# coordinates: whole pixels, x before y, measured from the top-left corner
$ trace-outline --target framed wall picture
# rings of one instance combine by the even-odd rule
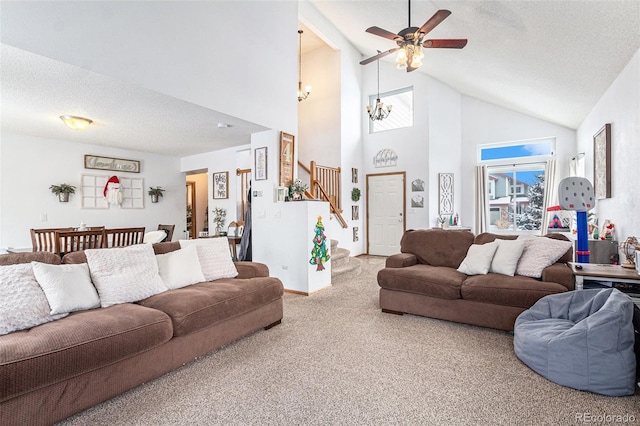
[[[254,169],[255,173],[255,180],[267,180],[267,147],[262,147],[256,149],[254,153],[255,167]]]
[[[356,168],[352,168],[352,183],[358,183],[358,169]]]
[[[352,206],[352,220],[359,220],[359,206]]]
[[[213,199],[228,199],[228,172],[224,172],[219,172],[213,173]]]
[[[594,136],[594,191],[596,199],[611,198],[611,124],[607,123],[604,127],[599,130]]]
[[[280,145],[280,186],[288,186],[292,184],[293,180],[294,164],[294,136],[283,132],[281,132]]]

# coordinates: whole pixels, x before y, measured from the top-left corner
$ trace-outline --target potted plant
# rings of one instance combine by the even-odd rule
[[[215,236],[221,235],[222,229],[225,223],[226,219],[226,209],[219,207],[215,207],[212,209],[213,217],[213,221],[215,225]]]
[[[165,190],[159,186],[157,187],[150,187],[150,189],[148,193],[151,197],[151,202],[153,203],[157,203],[159,199],[159,197],[162,197]]]
[[[58,196],[60,202],[69,202],[69,194],[74,194],[76,187],[65,183],[63,183],[59,185],[50,185],[50,189],[52,193]]]
[[[307,184],[300,179],[296,179],[292,184],[289,189],[290,191],[290,196],[291,196],[293,200],[302,200],[303,196],[303,194],[309,187]]]
[[[351,197],[354,202],[360,201],[359,200],[361,196],[361,193],[360,189],[356,188],[353,188],[351,193]]]

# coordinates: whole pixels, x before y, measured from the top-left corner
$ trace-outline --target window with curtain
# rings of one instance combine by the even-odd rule
[[[545,184],[548,179],[549,170],[548,161],[554,157],[555,141],[550,139],[535,141],[518,142],[507,144],[480,146],[478,151],[480,163],[486,165],[487,175],[486,187],[482,189],[488,209],[485,228],[489,232],[498,233],[502,232],[513,233],[539,232],[546,230],[546,201]]]

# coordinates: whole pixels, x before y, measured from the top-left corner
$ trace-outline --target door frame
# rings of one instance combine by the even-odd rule
[[[406,231],[406,171],[399,172],[377,173],[366,174],[366,254],[369,255],[369,244],[370,246],[369,231],[370,216],[369,199],[369,177],[377,177],[395,175],[402,175],[403,181],[403,193],[402,212],[402,216],[403,220],[402,225],[403,232]]]

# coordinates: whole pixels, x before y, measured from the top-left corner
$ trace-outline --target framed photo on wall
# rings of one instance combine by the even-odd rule
[[[254,155],[256,157],[254,158],[255,162],[255,180],[267,180],[267,147],[256,148]]]
[[[213,174],[213,199],[228,199],[228,172],[217,172]]]
[[[611,198],[611,123],[606,123],[604,127],[599,130],[594,136],[594,191],[596,199]]]
[[[287,186],[287,187],[293,183],[294,161],[294,136],[283,132],[281,132],[280,147],[280,186]]]

